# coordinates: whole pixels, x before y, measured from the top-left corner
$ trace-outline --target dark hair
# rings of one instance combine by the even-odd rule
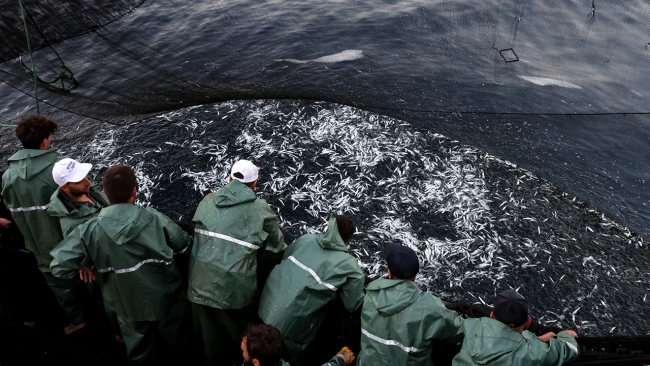
[[[136,187],[136,178],[133,169],[127,166],[118,164],[113,166],[106,171],[103,178],[103,184],[105,193],[109,200],[110,204],[128,203],[129,200],[134,187]]]
[[[335,215],[336,220],[339,233],[344,242],[346,242],[351,239],[355,231],[355,225],[351,218],[345,215]]]
[[[274,366],[278,364],[282,354],[284,347],[283,339],[279,331],[271,325],[263,324],[255,324],[247,327],[244,331],[242,337],[246,339],[245,342],[249,357],[256,359],[264,366]]]
[[[58,124],[47,117],[38,115],[29,115],[21,118],[16,128],[16,135],[20,140],[24,148],[29,149],[39,149],[40,146],[43,140],[49,137],[57,131],[58,131]]]

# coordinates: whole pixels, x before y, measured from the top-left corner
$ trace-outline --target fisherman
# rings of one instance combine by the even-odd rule
[[[361,318],[362,335],[361,348],[358,359],[358,366],[395,365],[431,365],[432,340],[447,340],[457,344],[462,338],[462,318],[455,312],[446,308],[441,300],[434,294],[421,291],[414,281],[420,268],[418,258],[414,251],[408,247],[393,243],[386,246],[385,253],[388,269],[388,279],[380,279],[372,282],[367,286]]]
[[[528,302],[514,290],[509,290],[498,294],[494,301],[494,309],[489,318],[466,319],[463,324],[465,335],[461,350],[454,358],[452,364],[457,366],[466,365],[535,365],[561,365],[571,361],[579,356],[579,349],[576,341],[577,335],[573,330],[563,330],[557,334],[550,332],[538,337],[526,330],[531,325],[531,319],[528,315]]]
[[[287,366],[290,364],[281,359],[281,355],[284,347],[282,336],[276,328],[270,325],[263,324],[259,325],[251,325],[244,330],[241,342],[241,348],[244,360],[243,366]],[[354,361],[355,357],[351,350],[347,347],[343,347],[335,356],[322,366],[342,366],[349,365]]]
[[[104,191],[111,205],[101,210],[97,216],[77,227],[52,251],[53,260],[51,264],[52,273],[57,277],[72,278],[80,268],[95,266],[106,306],[117,313],[118,321],[127,349],[127,355],[131,361],[141,363],[149,362],[153,356],[152,351],[157,337],[166,341],[167,346],[179,354],[187,349],[188,326],[184,314],[186,309],[181,283],[181,276],[175,264],[173,255],[184,251],[189,246],[191,238],[173,221],[156,210],[135,205],[136,191],[136,178],[132,168],[122,165],[115,165],[106,171],[103,180]]]
[[[258,313],[263,322],[278,327],[291,358],[295,362],[308,345],[312,342],[325,317],[324,307],[339,294],[345,308],[349,311],[355,311],[363,302],[365,277],[356,259],[348,253],[346,245],[351,239],[355,229],[353,221],[346,215],[337,215],[329,220],[327,232],[320,234],[309,234],[301,236],[285,250],[282,262],[273,269],[264,287],[260,301]]]
[[[240,160],[232,166],[228,184],[214,193],[208,194],[199,205],[193,219],[196,224],[193,245],[189,263],[189,284],[187,297],[191,303],[196,337],[203,349],[207,365],[233,364],[242,357],[235,351],[245,327],[256,319],[257,309],[259,267],[266,261],[279,257],[286,246],[275,214],[264,200],[257,199],[254,191],[258,180],[258,168],[249,160]]]
[[[52,276],[49,267],[52,260],[50,252],[63,238],[58,218],[50,216],[46,211],[50,205],[50,197],[58,186],[53,179],[52,174],[53,165],[62,158],[54,151],[49,150],[52,135],[58,130],[58,124],[44,116],[30,115],[22,118],[17,125],[16,134],[24,147],[8,159],[9,167],[2,177],[2,196],[7,207],[11,211],[13,220],[20,230],[25,239],[25,247],[35,255],[38,265],[48,285],[52,290],[58,302],[66,314],[70,323],[64,327],[64,334],[70,334],[85,327],[84,308],[78,290],[83,284],[78,276],[63,280]]]
[[[101,209],[109,206],[109,201],[97,183],[91,181],[87,176],[92,168],[92,164],[81,163],[70,158],[64,158],[55,164],[52,171],[53,180],[60,186],[51,196],[48,212],[51,216],[58,217],[60,222],[62,232],[64,237],[68,235],[78,226],[98,215]],[[81,280],[86,283],[86,288],[93,294],[100,290],[92,285],[96,275],[93,269],[85,267],[79,270]],[[116,340],[124,342],[115,313],[101,304],[101,294],[95,297],[99,300],[99,306],[106,311],[107,315],[116,334]]]
[[[57,162],[54,166],[52,171],[53,179],[59,187],[51,196],[48,212],[51,215],[59,218],[61,229],[64,237],[71,233],[74,228],[94,217],[99,213],[101,209],[109,206],[108,198],[104,195],[99,184],[90,181],[87,176],[92,168],[92,164],[80,163],[68,157]]]

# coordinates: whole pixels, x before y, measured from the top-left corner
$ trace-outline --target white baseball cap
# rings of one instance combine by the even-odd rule
[[[55,163],[52,172],[54,181],[60,186],[62,186],[70,182],[74,183],[79,182],[85,178],[92,167],[92,164],[86,163],[80,163],[70,158],[66,158]]]
[[[256,181],[258,178],[258,169],[251,161],[247,160],[239,160],[232,166],[231,173],[231,178],[240,181],[244,183],[250,183]],[[235,173],[241,174],[244,178],[236,178]]]

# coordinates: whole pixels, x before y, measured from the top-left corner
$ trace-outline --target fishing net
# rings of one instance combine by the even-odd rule
[[[502,1],[427,2],[337,1],[114,1],[110,2],[0,0],[0,97],[0,123],[13,124],[21,114],[36,112],[35,87],[41,111],[63,124],[54,145],[70,155],[96,164],[98,178],[106,167],[119,161],[136,167],[140,186],[139,203],[151,205],[186,224],[202,195],[221,186],[229,164],[243,156],[262,161],[263,195],[280,215],[287,238],[322,229],[323,216],[344,209],[364,224],[352,251],[369,275],[380,276],[383,265],[379,250],[385,241],[397,241],[416,249],[426,268],[419,284],[450,300],[476,305],[489,304],[497,289],[522,286],[536,305],[534,314],[543,326],[569,326],[592,336],[630,336],[650,333],[643,311],[649,290],[647,235],[650,218],[649,170],[650,122],[648,106],[649,5],[640,0],[552,2]],[[6,158],[19,147],[9,128],[0,137],[0,156]]]
[[[650,210],[647,182],[648,137],[647,78],[643,77],[650,55],[645,1],[578,1],[567,3],[493,2],[489,1],[392,3],[368,1],[332,2],[197,2],[163,1],[68,2],[24,0],[26,32],[23,24],[20,4],[14,0],[2,0],[0,68],[0,94],[3,100],[0,116],[2,123],[15,123],[16,115],[34,111],[33,74],[24,36],[31,36],[35,72],[44,82],[59,79],[55,85],[68,89],[76,83],[63,72],[68,68],[80,85],[68,92],[47,89],[51,83],[39,83],[43,111],[62,120],[98,126],[103,122],[125,124],[161,112],[203,103],[244,98],[299,98],[338,102],[395,117],[462,141],[523,166],[597,206],[641,232],[647,233]]]

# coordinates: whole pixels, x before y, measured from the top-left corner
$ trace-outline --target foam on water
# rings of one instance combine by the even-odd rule
[[[520,76],[519,77],[525,80],[541,86],[558,86],[573,89],[583,89],[580,86],[563,80],[548,78],[528,76]]]

